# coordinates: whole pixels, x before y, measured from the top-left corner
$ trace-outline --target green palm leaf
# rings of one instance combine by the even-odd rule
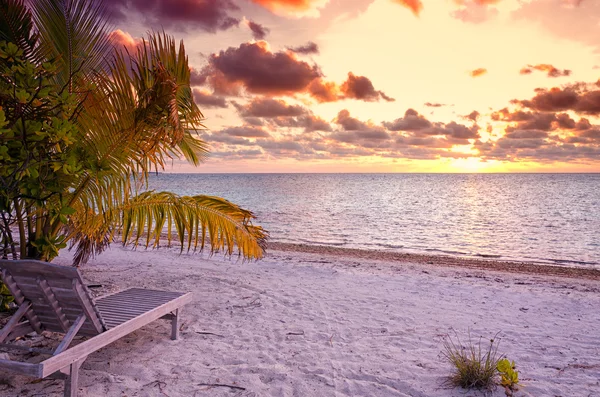
[[[10,204],[1,208],[9,223],[15,222],[21,236],[22,253],[50,259],[66,241],[76,248],[75,264],[85,263],[91,256],[102,252],[121,232],[124,242],[157,247],[162,237],[169,243],[175,237],[185,250],[201,250],[210,245],[210,252],[238,253],[247,259],[263,257],[267,232],[252,223],[254,214],[220,198],[200,195],[181,197],[169,192],[145,192],[149,172],[163,169],[171,160],[183,158],[198,166],[208,155],[208,145],[198,137],[198,131],[203,129],[204,116],[195,103],[190,85],[190,70],[184,46],[165,33],[151,33],[134,54],[114,48],[109,41],[106,7],[101,0],[5,0],[0,2],[0,40],[13,42],[22,50],[32,69],[48,63],[56,70],[46,77],[54,86],[46,92],[56,101],[73,101],[71,114],[64,114],[71,105],[60,107],[62,113],[55,118],[50,107],[44,121],[58,119],[71,121],[69,144],[56,145],[50,138],[50,147],[36,152],[55,157],[40,160],[40,164],[49,164],[42,172],[29,175],[39,197],[3,196]],[[62,171],[49,185],[44,177]],[[10,236],[11,225],[1,227],[4,235]],[[66,158],[69,164],[55,163],[56,158]],[[43,246],[46,252],[42,255],[38,249]]]

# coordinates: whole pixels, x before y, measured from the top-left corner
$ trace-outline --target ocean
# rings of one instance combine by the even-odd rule
[[[270,241],[390,251],[513,260],[587,267],[600,266],[600,174],[177,174],[161,173],[150,176],[149,188],[156,191],[167,190],[183,195],[203,194],[220,196],[254,212],[256,221],[270,232]]]

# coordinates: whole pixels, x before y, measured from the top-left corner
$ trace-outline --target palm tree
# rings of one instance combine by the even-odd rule
[[[263,257],[267,232],[252,223],[253,213],[221,198],[201,195],[189,197],[166,192],[146,191],[149,173],[163,169],[171,159],[184,158],[196,166],[207,156],[207,144],[197,137],[197,131],[203,128],[203,115],[194,102],[190,84],[190,72],[183,42],[177,47],[174,39],[164,33],[151,33],[134,54],[117,48],[109,41],[108,13],[101,0],[0,0],[0,190],[0,232],[5,256],[26,257],[50,260],[68,243],[75,248],[74,265],[85,263],[92,255],[100,253],[120,234],[123,242],[157,247],[162,237],[170,243],[173,235],[179,240],[182,249],[203,249],[207,244],[212,252],[238,253],[249,260]]]

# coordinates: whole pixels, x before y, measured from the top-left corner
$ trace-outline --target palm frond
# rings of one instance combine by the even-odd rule
[[[30,11],[26,6],[24,0],[5,0],[0,2],[0,41],[4,41],[13,43],[19,47],[24,52],[25,58],[35,63],[39,63],[41,59],[41,55],[37,43],[38,35],[35,31],[34,33],[32,15]]]
[[[261,227],[252,225],[253,214],[222,198],[210,196],[181,196],[168,192],[143,192],[132,199],[120,209],[123,216],[121,224],[122,228],[123,241],[138,245],[142,242],[147,248],[152,244],[157,247],[162,237],[171,242],[174,229],[182,249],[203,250],[208,242],[211,252],[222,252],[231,256],[237,248],[238,253],[247,259],[258,259],[263,256],[268,235]]]
[[[57,76],[57,83],[61,86],[68,86],[72,92],[77,90],[79,84],[87,84],[86,77],[96,71],[105,69],[107,59],[113,47],[108,38],[108,11],[103,1],[99,0],[36,0],[35,5],[32,9],[34,21],[40,36],[40,44],[50,59],[57,59],[62,65],[60,72]]]

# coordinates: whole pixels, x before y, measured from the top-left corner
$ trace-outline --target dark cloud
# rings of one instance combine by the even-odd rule
[[[478,119],[480,115],[481,114],[477,111],[475,110],[468,115],[464,116],[464,118],[468,119],[474,122],[476,122]]]
[[[438,103],[425,102],[424,106],[429,107],[439,108],[440,107],[449,106],[444,104]]]
[[[572,73],[571,70],[565,69],[561,71],[552,65],[548,64],[540,64],[536,65],[529,65],[525,67],[520,70],[520,74],[531,74],[534,70],[541,71],[547,73],[547,76],[552,78],[568,76]]]
[[[512,102],[526,108],[544,112],[554,112],[570,110],[579,113],[594,115],[600,115],[600,89],[593,89],[594,85],[577,83],[562,88],[540,89],[536,89],[536,94],[531,100],[514,100]]]
[[[371,81],[366,76],[356,76],[351,72],[348,73],[348,79],[341,85],[341,91],[344,97],[371,102],[383,99],[388,102],[395,101],[395,99],[389,97],[384,93],[375,89]]]
[[[572,129],[576,128],[577,124],[568,114],[564,113],[559,113],[561,114],[556,115],[556,119],[558,127],[558,128],[563,129]]]
[[[236,94],[242,86],[252,93],[279,95],[288,95],[305,91],[311,82],[322,76],[318,67],[297,59],[291,54],[287,52],[271,52],[267,43],[260,41],[255,43],[243,43],[237,48],[231,47],[216,54],[212,54],[209,59],[209,65],[203,70],[216,92],[226,95]]]
[[[297,94],[308,94],[319,102],[331,102],[347,99],[353,99],[367,101],[377,101],[381,99],[388,101],[394,100],[381,91],[376,90],[370,80],[364,76],[357,76],[350,72],[346,81],[340,85],[324,80],[318,65],[312,65],[300,59],[291,51],[272,52],[266,42],[260,41],[253,43],[244,43],[237,47],[231,47],[217,54],[212,54],[209,58],[209,63],[201,72],[198,80],[204,79],[210,83],[216,93],[231,96],[240,95],[242,89],[255,94],[295,96]]]
[[[348,99],[354,99],[369,102],[378,101],[382,99],[389,102],[395,101],[395,99],[388,96],[383,92],[375,89],[370,79],[364,76],[357,76],[349,71],[347,80],[340,85],[333,82],[326,81],[322,79],[315,79],[308,88],[308,91],[313,98],[322,103],[329,102],[333,102]]]
[[[485,68],[478,68],[469,72],[469,73],[471,76],[472,77],[478,77],[483,75],[487,73],[487,69]]]
[[[247,21],[247,25],[251,31],[253,36],[255,40],[261,40],[265,39],[270,30],[262,25],[252,21]]]
[[[313,42],[309,42],[306,44],[301,46],[293,47],[288,47],[289,50],[295,53],[300,54],[308,55],[311,54],[318,54],[319,52],[319,48],[317,44]]]
[[[425,129],[431,127],[432,123],[413,109],[408,109],[405,113],[404,117],[396,120],[392,122],[384,122],[383,125],[388,129],[392,131],[415,131]]]
[[[196,86],[203,85],[207,82],[207,74],[204,73],[192,67],[190,67],[190,83],[192,86]]]
[[[557,119],[555,113],[525,112],[527,111],[517,110],[513,112],[509,111],[507,107],[497,112],[492,113],[491,118],[495,121],[502,121],[514,123],[507,128],[507,131],[519,129],[533,129],[549,131],[557,128]]]
[[[234,105],[247,124],[258,126],[263,126],[267,124],[274,126],[289,128],[302,128],[305,132],[322,131],[332,131],[331,125],[320,117],[316,116],[308,109],[299,105],[291,105],[282,100],[263,97],[258,97],[243,106],[234,102]]]
[[[227,108],[228,106],[224,97],[216,96],[206,91],[198,89],[193,89],[194,100],[196,103],[200,108],[200,109],[205,108]]]
[[[201,29],[213,33],[219,30],[226,30],[234,26],[239,26],[240,19],[230,16],[231,12],[239,11],[239,7],[231,0],[204,0],[200,1],[192,0],[105,0],[104,2],[116,21],[122,22],[128,20],[132,14],[138,14],[143,18],[146,25],[153,26],[162,26],[182,30],[188,27]]]
[[[267,98],[254,98],[251,102],[244,106],[240,105],[235,105],[239,112],[244,117],[250,117],[269,118],[299,116],[307,113],[307,109],[298,105],[289,105],[283,100]]]
[[[236,127],[231,127],[221,130],[220,133],[223,134],[235,137],[254,138],[266,138],[270,137],[270,134],[262,128],[248,125]]]

